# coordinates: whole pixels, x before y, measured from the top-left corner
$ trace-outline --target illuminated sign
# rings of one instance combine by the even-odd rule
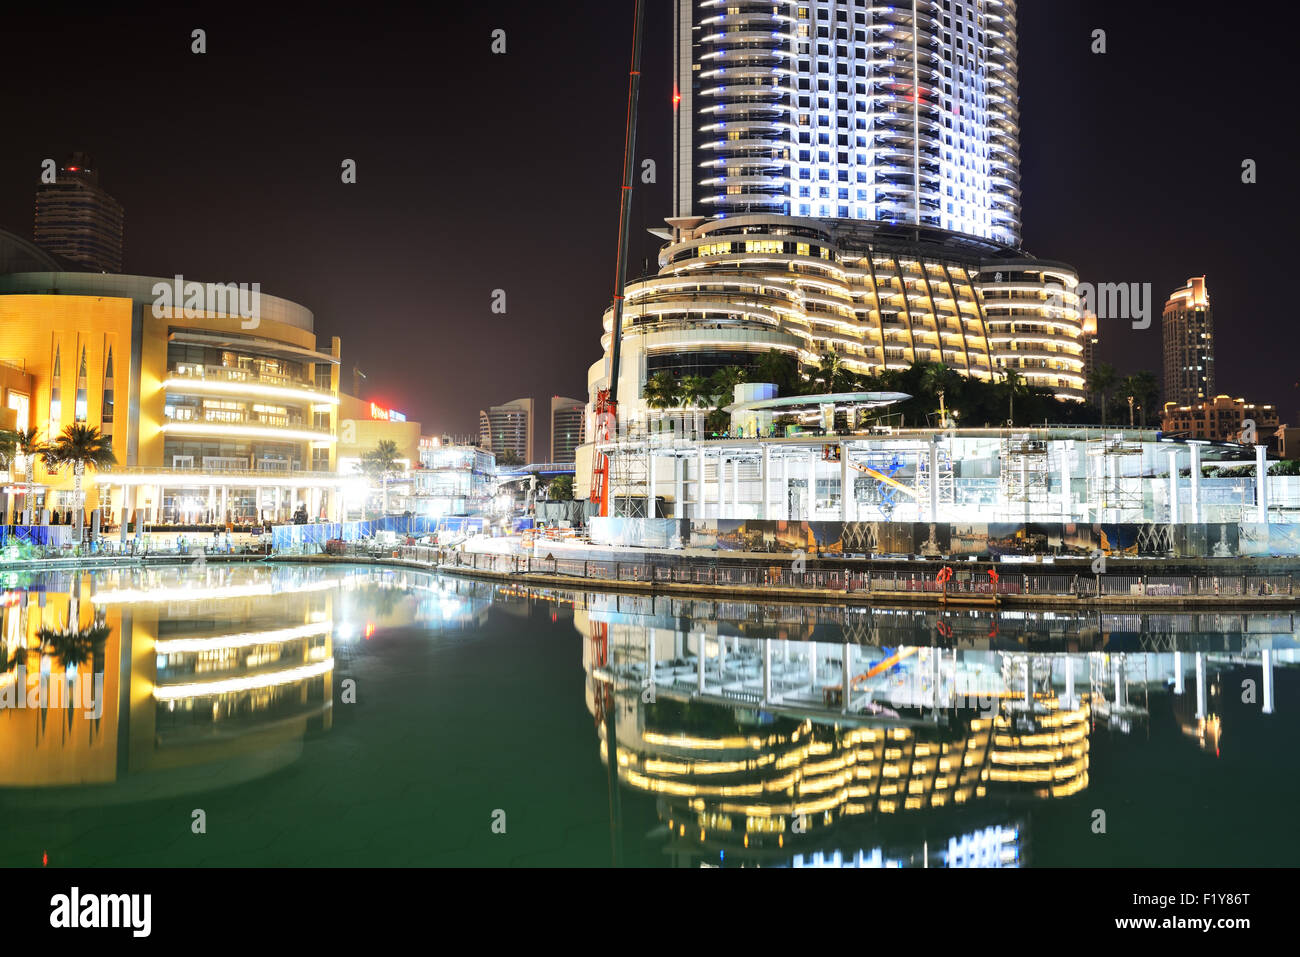
[[[402,413],[383,408],[371,402],[370,407],[371,419],[376,420],[398,422],[406,422],[406,416]]]

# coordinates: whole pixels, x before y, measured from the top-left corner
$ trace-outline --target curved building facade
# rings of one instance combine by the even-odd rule
[[[54,441],[69,425],[92,425],[107,437],[118,464],[85,478],[86,507],[106,509],[105,521],[154,525],[259,525],[265,521],[285,521],[302,505],[312,517],[335,511],[343,482],[336,473],[339,339],[319,350],[311,310],[248,285],[188,282],[181,279],[80,272],[26,272],[0,275],[0,358],[21,362],[33,384],[20,403],[26,414],[16,427],[37,429],[42,441]],[[27,464],[19,492],[27,519],[39,523],[40,510],[76,508],[72,477],[65,471],[49,471],[39,458]]]
[[[674,205],[678,215],[722,217],[753,212],[917,224],[942,228],[1017,246],[1020,238],[1020,183],[1016,5],[1014,0],[921,0],[904,4],[842,0],[676,0],[676,93]]]
[[[673,239],[660,253],[658,274],[627,285],[619,389],[621,408],[634,415],[643,409],[640,398],[647,378],[664,369],[675,375],[707,375],[724,365],[751,366],[769,349],[790,355],[807,368],[833,350],[851,371],[869,374],[910,367],[914,362],[941,362],[964,374],[987,380],[1015,370],[1029,385],[1049,389],[1063,400],[1084,398],[1084,350],[1077,276],[1071,267],[1026,256],[1017,250],[943,231],[791,217],[750,215],[705,221],[697,217],[673,219]],[[606,376],[607,358],[591,366],[588,383],[593,393]],[[603,350],[609,357],[613,309],[604,314]]]

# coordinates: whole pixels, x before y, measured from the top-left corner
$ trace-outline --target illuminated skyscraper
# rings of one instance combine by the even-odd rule
[[[68,260],[99,272],[121,273],[122,267],[124,213],[121,205],[98,185],[98,172],[91,157],[83,153],[74,153],[58,168],[56,182],[39,184],[36,192],[34,239],[39,246]]]
[[[551,400],[551,444],[549,462],[574,462],[577,447],[581,444],[582,439],[585,402],[582,400],[553,396]]]
[[[499,464],[506,453],[511,453],[519,458],[520,463],[533,463],[534,403],[533,398],[520,398],[499,406],[494,406],[480,412],[480,446],[494,453]]]
[[[1190,278],[1186,286],[1174,292],[1165,305],[1162,320],[1164,389],[1165,402],[1188,405],[1205,400],[1215,395],[1213,314],[1210,305],[1205,276]]]
[[[889,3],[853,0],[676,0],[676,89],[674,206],[677,216],[721,217],[750,213],[865,220],[933,226],[1015,246],[1021,240],[1016,0],[921,0]]]

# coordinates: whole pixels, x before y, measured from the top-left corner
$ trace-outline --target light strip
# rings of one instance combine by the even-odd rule
[[[170,433],[201,435],[238,435],[265,438],[295,439],[303,441],[319,441],[333,443],[338,440],[330,433],[284,428],[264,427],[217,423],[190,423],[178,421],[170,421],[163,424],[160,429],[164,433]]]
[[[260,395],[270,397],[338,405],[339,401],[337,396],[306,389],[298,389],[268,385],[252,382],[245,382],[226,380],[212,380],[196,377],[168,378],[163,384],[164,389],[182,392],[205,392],[229,394]]]
[[[173,639],[157,641],[154,645],[155,653],[168,654],[211,651],[285,642],[305,638],[329,634],[333,625],[332,620],[321,623],[314,623],[292,628],[236,634],[206,638]]]
[[[269,688],[301,681],[327,673],[335,668],[332,656],[320,662],[280,672],[237,678],[170,686],[155,686],[153,693],[155,700],[165,701]]]
[[[295,472],[269,473],[264,477],[240,473],[205,473],[178,469],[170,471],[163,470],[153,473],[118,473],[111,471],[95,473],[94,482],[99,485],[148,486],[152,485],[281,488],[359,488],[366,484],[364,476],[340,474],[336,477],[304,477]]]
[[[337,587],[338,582],[332,581],[315,582],[296,584],[290,589],[275,591],[270,583],[219,588],[196,588],[192,586],[179,586],[174,588],[136,589],[125,589],[99,593],[91,596],[91,602],[99,605],[211,600],[217,600],[322,591]]]

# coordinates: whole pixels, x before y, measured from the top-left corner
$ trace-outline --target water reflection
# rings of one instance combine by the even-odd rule
[[[0,787],[43,789],[114,783],[114,789],[66,792],[67,802],[124,801],[184,792],[264,775],[297,759],[305,734],[330,730],[337,669],[345,667],[356,644],[370,638],[376,629],[414,625],[447,633],[470,632],[483,623],[491,603],[491,590],[465,594],[424,573],[372,568],[249,567],[209,565],[203,568],[122,569],[7,576],[0,625]]]
[[[587,707],[594,717],[601,759],[608,764],[612,748],[621,788],[655,796],[667,851],[680,863],[857,866],[1018,866],[1025,857],[1025,808],[1078,795],[1090,786],[1090,743],[1096,733],[1139,734],[1150,718],[1150,693],[1171,690],[1179,728],[1203,748],[1218,753],[1224,672],[1259,668],[1260,680],[1246,679],[1262,713],[1273,713],[1275,669],[1295,666],[1299,655],[1288,615],[1103,615],[938,613],[921,610],[791,606],[592,594],[575,614],[575,625],[586,638]],[[914,828],[889,824],[914,815],[921,819]]]
[[[1175,772],[1216,773],[1216,800],[1227,801],[1233,773],[1258,791],[1250,820],[1294,803],[1294,777],[1270,763],[1297,727],[1285,703],[1297,687],[1297,644],[1289,614],[1074,614],[766,604],[536,589],[379,566],[208,566],[8,576],[0,605],[0,798],[27,816],[33,835],[62,837],[64,852],[115,862],[159,808],[188,815],[193,794],[239,818],[238,861],[322,864],[336,831],[356,841],[355,863],[436,863],[457,852],[456,862],[900,867],[1019,866],[1034,863],[1109,863],[1096,848],[1068,845],[1060,808],[1085,835],[1088,810],[1099,803],[1165,817],[1184,791],[1144,772],[1143,763],[1164,758]],[[210,852],[161,829],[144,837],[140,861],[205,863]],[[468,836],[463,824],[506,804],[517,822],[511,840]],[[337,710],[359,680],[362,706]],[[184,806],[140,803],[183,794]],[[1158,846],[1143,829],[1129,842]],[[1124,789],[1141,774],[1145,790]],[[24,844],[22,861],[41,858]]]

